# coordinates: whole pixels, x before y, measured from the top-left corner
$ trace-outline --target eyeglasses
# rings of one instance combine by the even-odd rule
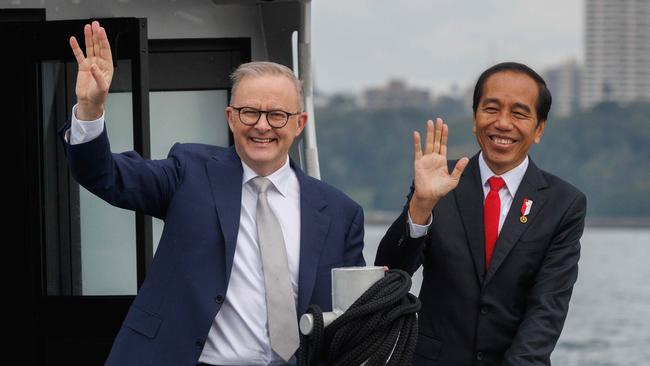
[[[237,111],[239,119],[244,125],[253,126],[257,124],[262,114],[266,114],[267,121],[272,128],[278,129],[283,127],[287,124],[289,117],[300,114],[302,112],[291,113],[281,110],[271,110],[267,111],[249,107],[235,107],[231,106],[231,108]]]

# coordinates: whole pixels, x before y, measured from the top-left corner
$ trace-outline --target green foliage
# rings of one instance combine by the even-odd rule
[[[623,106],[611,103],[604,103],[591,110],[568,118],[549,121],[541,143],[530,154],[540,167],[572,183],[587,194],[589,215],[593,217],[650,217],[650,104],[639,103]]]
[[[446,100],[427,109],[410,108],[377,110],[324,108],[316,111],[316,120],[322,178],[343,190],[363,205],[366,210],[396,211],[402,208],[412,180],[413,130],[424,133],[426,120],[442,116],[450,126],[449,159],[474,155],[479,149],[471,130],[472,124],[471,109],[454,100]],[[593,217],[650,217],[650,105],[641,103],[622,106],[611,104],[602,104],[591,110],[567,118],[549,120],[541,144],[531,149],[531,156],[538,166],[574,184],[587,195],[589,215]],[[460,115],[460,110],[467,110],[466,116]]]

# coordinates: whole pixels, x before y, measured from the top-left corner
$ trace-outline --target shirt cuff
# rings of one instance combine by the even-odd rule
[[[411,238],[419,238],[425,236],[428,232],[428,230],[432,222],[432,217],[433,215],[430,216],[428,221],[426,225],[424,225],[414,224],[410,216],[410,213],[407,212],[408,218],[409,230],[409,234]]]
[[[65,134],[64,139],[71,145],[76,145],[91,141],[98,137],[102,132],[104,128],[104,123],[105,111],[98,119],[91,121],[78,120],[75,115],[77,104],[75,104],[72,109],[71,126],[69,130]]]

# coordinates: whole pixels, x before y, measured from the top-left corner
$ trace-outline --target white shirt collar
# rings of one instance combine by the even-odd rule
[[[288,178],[291,173],[291,169],[288,155],[285,163],[282,167],[266,177],[271,181],[273,185],[278,191],[281,195],[286,197],[287,193]],[[254,178],[260,176],[242,160],[241,161],[243,169],[242,185],[244,185]]]
[[[506,187],[512,197],[514,197],[518,188],[522,181],[529,164],[529,160],[528,156],[516,167],[501,175],[495,174],[488,166],[484,159],[483,153],[481,151],[478,160],[482,184],[484,188],[488,185],[487,180],[493,176],[499,176],[505,181]]]

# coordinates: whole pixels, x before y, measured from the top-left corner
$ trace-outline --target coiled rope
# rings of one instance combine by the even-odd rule
[[[321,309],[316,305],[311,305],[307,312],[314,316],[314,325],[310,336],[301,335],[298,362],[298,366],[315,366],[322,362],[332,366],[354,366],[363,364],[367,366],[377,366],[410,365],[417,341],[418,330],[416,313],[421,307],[419,299],[408,292],[411,286],[411,278],[406,272],[399,270],[389,270],[384,277],[373,285],[361,296],[338,318],[324,329]]]

